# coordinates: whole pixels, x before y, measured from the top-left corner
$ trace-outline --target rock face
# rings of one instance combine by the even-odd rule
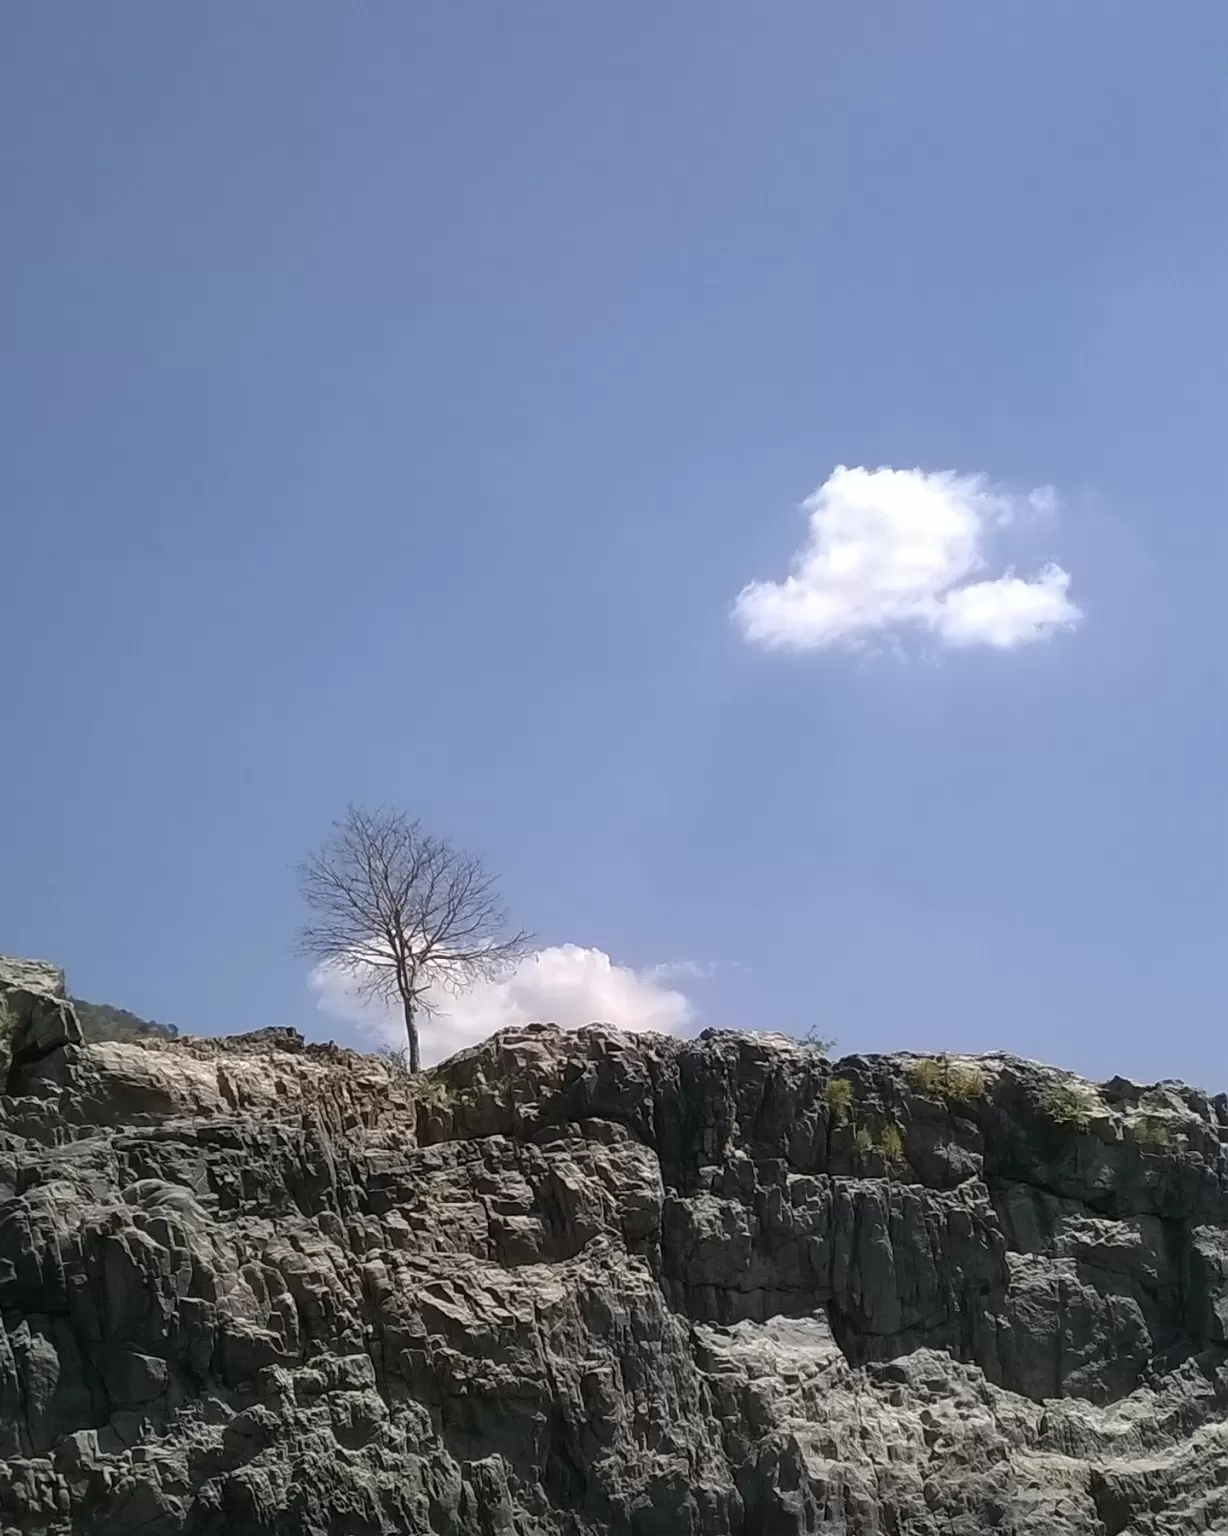
[[[0,1080],[19,1091],[23,1070],[64,1045],[82,1043],[82,1033],[71,1006],[66,1001],[64,972],[47,962],[0,957]]]
[[[57,972],[0,970],[0,1017],[9,1036],[0,1122],[0,1530],[6,1536],[392,1536],[872,1536],[1131,1536],[1228,1531],[1228,1103],[1175,1084],[1088,1083],[1017,1058],[853,1057],[831,1064],[786,1038],[711,1032],[693,1041],[537,1026],[507,1032],[414,1081],[380,1061],[275,1030],[228,1039],[83,1044]]]

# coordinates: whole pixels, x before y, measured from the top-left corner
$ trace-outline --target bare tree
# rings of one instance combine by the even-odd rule
[[[420,1071],[418,1015],[434,1011],[432,988],[457,993],[498,974],[525,951],[530,936],[522,930],[511,933],[493,881],[477,858],[423,831],[421,824],[392,809],[349,807],[323,844],[298,866],[299,889],[311,915],[299,933],[298,952],[348,974],[357,996],[401,1003],[411,1072]]]

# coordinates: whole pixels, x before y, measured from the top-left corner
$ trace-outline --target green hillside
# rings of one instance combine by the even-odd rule
[[[73,998],[72,1003],[81,1025],[86,1041],[131,1040],[152,1037],[175,1038],[179,1031],[173,1026],[142,1018],[124,1009]]]

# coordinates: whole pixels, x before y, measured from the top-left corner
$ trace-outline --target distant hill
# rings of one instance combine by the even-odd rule
[[[174,1026],[144,1019],[124,1009],[74,998],[71,1001],[81,1026],[86,1041],[127,1040],[155,1037],[167,1039],[176,1038],[179,1032]]]

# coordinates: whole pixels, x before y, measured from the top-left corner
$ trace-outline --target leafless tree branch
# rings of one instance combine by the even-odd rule
[[[350,806],[322,845],[297,866],[299,890],[310,915],[298,934],[297,953],[346,973],[359,997],[401,1002],[411,1071],[421,1069],[417,1015],[433,1011],[429,990],[436,986],[454,994],[496,976],[526,952],[531,936],[524,929],[512,933],[494,881],[479,859],[424,831],[420,823],[394,810]]]

